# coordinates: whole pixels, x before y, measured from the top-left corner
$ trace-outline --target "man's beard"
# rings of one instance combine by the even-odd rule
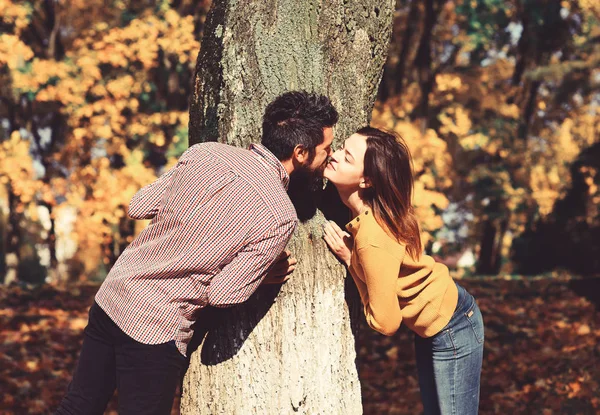
[[[294,183],[295,187],[302,187],[309,192],[317,192],[323,190],[324,182],[323,174],[327,164],[326,162],[314,170],[309,169],[310,164],[304,165],[295,169],[290,176],[290,184]]]
[[[288,192],[290,198],[296,209],[299,220],[303,222],[311,218],[315,215],[319,198],[323,188],[323,179],[322,174],[326,164],[322,164],[324,165],[316,170],[312,170],[305,166],[295,169],[290,176],[290,182]]]

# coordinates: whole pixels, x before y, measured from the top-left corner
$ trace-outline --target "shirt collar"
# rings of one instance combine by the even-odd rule
[[[346,229],[354,236],[357,234],[361,224],[361,220],[363,222],[368,219],[372,216],[372,213],[370,209],[366,209],[359,215],[351,221],[345,225]]]
[[[288,189],[290,179],[289,175],[284,167],[274,154],[269,151],[266,147],[260,144],[254,143],[249,146],[249,150],[259,156],[267,165],[271,167],[277,172],[280,179],[283,185],[286,190]]]

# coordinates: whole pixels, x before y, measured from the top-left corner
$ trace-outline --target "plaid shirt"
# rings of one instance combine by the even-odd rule
[[[158,344],[174,340],[184,356],[191,336],[196,311],[205,306],[228,307],[245,301],[257,289],[270,267],[285,247],[297,224],[296,212],[286,192],[290,178],[279,160],[262,145],[253,145],[248,150],[217,143],[204,143],[192,146],[182,155],[176,166],[134,195],[129,206],[128,216],[135,219],[153,219],[150,223],[121,254],[95,297],[96,302],[125,333],[137,341],[147,344]]]

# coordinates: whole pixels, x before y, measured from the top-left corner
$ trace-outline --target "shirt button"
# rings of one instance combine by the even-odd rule
[[[351,224],[349,224],[349,226],[351,229],[353,225]]]
[[[357,217],[356,220],[358,223],[360,220],[360,218]]]
[[[365,211],[365,215],[368,215],[369,211],[367,211],[369,210]]]

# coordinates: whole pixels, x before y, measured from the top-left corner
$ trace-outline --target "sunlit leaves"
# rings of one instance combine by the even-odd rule
[[[183,151],[187,141],[188,116],[185,104],[173,109],[173,101],[169,94],[187,97],[191,85],[190,78],[199,47],[192,16],[182,16],[165,2],[156,7],[137,7],[134,13],[121,20],[127,6],[122,2],[85,1],[59,2],[64,32],[63,42],[67,47],[64,60],[54,61],[26,44],[28,37],[19,38],[31,22],[31,7],[0,0],[0,23],[12,30],[0,36],[0,68],[7,68],[8,87],[13,97],[25,96],[37,105],[47,103],[64,114],[68,128],[62,132],[62,144],[51,158],[61,166],[59,177],[47,177],[44,182],[34,170],[29,137],[15,136],[2,144],[0,180],[10,185],[22,203],[48,203],[60,210],[69,206],[78,217],[72,236],[87,255],[77,256],[84,264],[85,272],[93,274],[95,265],[103,259],[96,246],[112,238],[119,238],[118,227],[125,214],[129,200],[139,188],[155,179],[163,165],[171,165]],[[177,73],[176,77],[164,77],[170,73]]]
[[[32,162],[29,152],[29,143],[22,139],[19,132],[13,132],[9,140],[0,143],[0,185],[10,185],[14,194],[17,195],[24,204],[28,204],[33,201],[36,193],[42,184],[36,180]]]
[[[22,30],[27,27],[31,19],[32,8],[29,2],[15,2],[11,0],[0,0],[0,21],[3,25],[7,25],[13,28],[12,32],[16,35],[19,36]]]
[[[467,111],[462,106],[457,105],[446,108],[438,117],[438,118],[442,125],[439,131],[443,134],[451,133],[459,137],[463,136],[469,133],[471,129],[472,122]]]
[[[7,34],[0,34],[0,67],[7,65],[10,70],[23,70],[26,66],[26,62],[30,60],[33,56],[33,51],[16,36]]]

